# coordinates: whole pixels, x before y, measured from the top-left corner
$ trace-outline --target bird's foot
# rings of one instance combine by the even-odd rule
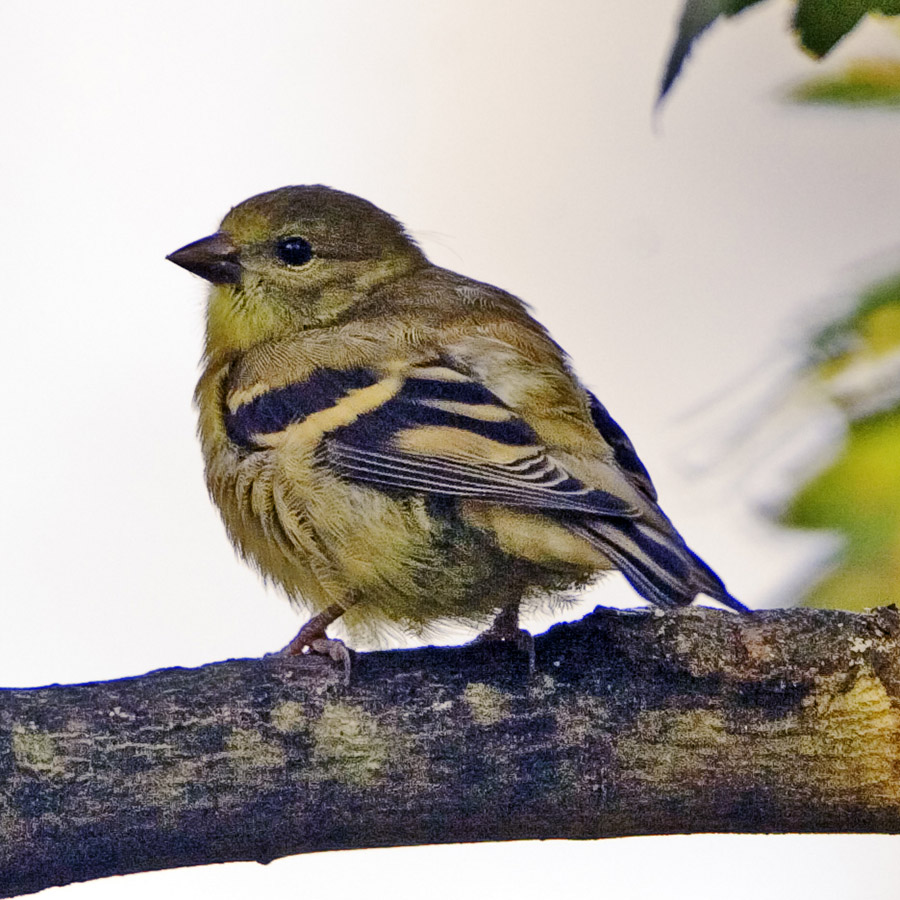
[[[510,644],[526,655],[528,663],[528,674],[529,678],[534,675],[536,664],[534,636],[529,632],[518,627],[517,616],[513,619],[501,613],[490,627],[474,639],[473,643],[501,642]]]
[[[298,656],[314,653],[329,657],[335,662],[341,664],[343,671],[343,683],[347,686],[350,682],[352,663],[350,652],[344,642],[338,639],[327,638],[325,627],[320,620],[322,616],[316,616],[304,625],[293,640],[275,655],[286,657]]]

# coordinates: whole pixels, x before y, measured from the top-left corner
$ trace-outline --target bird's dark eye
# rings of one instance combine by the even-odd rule
[[[284,263],[291,266],[300,266],[308,262],[314,255],[311,243],[300,237],[287,237],[278,241],[275,250],[277,256]]]

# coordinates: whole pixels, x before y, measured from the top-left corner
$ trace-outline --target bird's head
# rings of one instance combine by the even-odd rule
[[[364,199],[323,186],[289,186],[252,197],[232,209],[222,221],[219,231],[172,253],[166,258],[213,283],[208,310],[208,352],[244,349],[262,341],[307,328],[335,323],[367,301],[376,287],[426,264],[424,256],[397,220]]]

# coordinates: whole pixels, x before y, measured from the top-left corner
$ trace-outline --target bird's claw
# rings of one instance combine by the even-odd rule
[[[491,628],[477,636],[472,643],[481,643],[496,642],[509,643],[516,647],[519,651],[526,655],[528,663],[528,677],[530,678],[534,675],[536,667],[535,643],[533,635],[526,630],[516,628],[510,631],[500,628],[491,627]]]
[[[338,639],[329,638],[323,634],[316,636],[303,633],[303,628],[300,633],[276,655],[283,657],[290,657],[304,655],[311,653],[327,656],[335,662],[340,664],[343,670],[342,681],[345,686],[350,684],[352,665],[351,654],[344,642]]]

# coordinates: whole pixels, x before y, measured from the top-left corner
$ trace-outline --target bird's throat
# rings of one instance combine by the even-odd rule
[[[225,353],[241,352],[264,341],[273,339],[297,327],[288,312],[269,302],[261,302],[238,287],[230,285],[214,285],[210,291],[207,310],[206,358],[210,358]]]

